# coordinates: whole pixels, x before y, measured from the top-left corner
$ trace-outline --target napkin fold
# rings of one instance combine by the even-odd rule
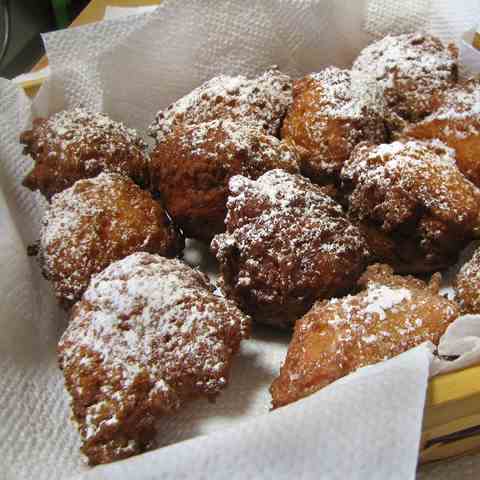
[[[127,461],[100,467],[75,478],[79,480],[115,480],[126,478],[145,480],[154,478],[171,479],[186,479],[190,478],[214,480],[242,480],[246,478],[303,479],[323,479],[327,480],[361,479],[378,480],[415,478],[423,408],[431,356],[429,347],[422,345],[391,360],[359,371],[303,400],[254,419],[246,421],[238,426],[161,449]]]

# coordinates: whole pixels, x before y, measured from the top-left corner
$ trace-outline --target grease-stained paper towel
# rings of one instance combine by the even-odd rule
[[[143,131],[158,110],[217,73],[256,75],[272,63],[296,76],[334,64],[347,67],[362,47],[367,44],[385,23],[402,25],[402,29],[430,28],[445,39],[473,26],[472,1],[456,7],[455,15],[442,17],[439,12],[450,12],[449,4],[441,1],[431,16],[433,2],[410,3],[408,12],[395,1],[358,1],[334,0],[266,2],[200,1],[187,2],[165,1],[155,12],[50,34],[45,39],[52,74],[32,106],[20,89],[6,81],[0,81],[0,209],[0,258],[2,273],[0,280],[0,406],[0,474],[9,479],[61,479],[83,474],[90,478],[246,478],[414,478],[415,467],[427,377],[432,358],[427,347],[419,347],[391,361],[361,371],[296,404],[269,414],[269,395],[267,389],[283,360],[288,342],[287,334],[258,327],[252,340],[246,341],[235,363],[230,386],[213,406],[201,400],[161,422],[159,438],[161,445],[192,439],[119,463],[90,470],[80,461],[78,434],[69,420],[68,401],[56,363],[55,346],[65,325],[65,316],[56,306],[48,284],[41,278],[37,264],[25,255],[26,246],[37,238],[44,201],[19,185],[32,162],[21,155],[18,136],[34,115],[51,113],[80,104],[105,112]],[[450,327],[445,348],[469,349],[478,356],[477,344],[460,342],[454,326]],[[189,253],[198,261],[205,266],[205,253],[193,250]],[[473,323],[467,319],[458,324],[460,334]]]

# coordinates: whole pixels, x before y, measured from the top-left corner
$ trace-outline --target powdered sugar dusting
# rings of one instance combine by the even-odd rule
[[[412,300],[412,293],[409,289],[402,287],[397,288],[386,285],[376,284],[371,284],[363,295],[356,296],[350,295],[338,300],[339,307],[341,311],[340,315],[336,314],[333,320],[328,321],[330,325],[342,332],[338,338],[338,342],[349,341],[355,339],[358,343],[373,344],[391,336],[390,326],[382,330],[380,323],[379,328],[371,328],[378,322],[385,321],[390,313],[399,313],[402,305],[408,305]],[[419,318],[414,319],[406,315],[405,322],[398,326],[400,334],[412,332],[423,324],[423,320]],[[337,302],[331,302],[336,306]]]
[[[113,150],[118,147],[119,142],[125,146],[136,146],[137,148],[146,149],[146,145],[134,129],[128,128],[120,122],[116,122],[103,113],[94,113],[80,107],[69,110],[62,111],[50,117],[47,121],[46,142],[56,142],[62,149],[72,146],[79,149],[86,143],[95,142],[101,142],[107,150]]]
[[[456,79],[457,71],[457,53],[453,46],[444,47],[437,38],[421,33],[414,33],[395,36],[388,36],[366,47],[361,53],[353,65],[353,69],[372,75],[378,81],[382,88],[388,105],[402,118],[411,119],[421,118],[433,110],[432,98],[434,94],[451,86]]]
[[[294,225],[296,221],[311,220],[318,223],[315,229],[297,231],[295,236],[289,236],[285,231],[284,240],[286,248],[291,251],[295,251],[296,246],[307,244],[315,238],[319,238],[327,232],[334,233],[344,221],[342,208],[319,188],[300,176],[290,174],[278,169],[274,169],[261,176],[256,182],[241,176],[235,176],[230,181],[229,187],[232,195],[228,199],[227,205],[228,211],[226,220],[227,230],[233,237],[226,236],[226,242],[234,241],[240,249],[250,242],[264,238],[268,238],[275,229],[276,224],[284,223],[286,217]],[[357,229],[347,224],[343,233],[344,237],[332,236],[331,242],[322,242],[319,248],[332,254],[344,252],[351,241],[361,250],[361,242],[357,235]],[[253,217],[249,217],[249,203],[256,203],[257,207],[253,211]],[[247,225],[252,221],[254,225]],[[261,213],[257,216],[259,209]]]
[[[84,418],[77,418],[84,440],[100,442],[108,427],[120,431],[129,414],[133,415],[131,400],[138,395],[136,409],[145,408],[145,414],[157,415],[179,408],[188,397],[198,395],[215,395],[226,385],[231,355],[237,350],[240,340],[248,335],[249,321],[232,303],[213,294],[206,277],[177,260],[170,260],[144,253],[137,253],[111,265],[93,279],[83,298],[74,311],[71,322],[60,342],[59,348],[61,364],[71,385],[70,392],[76,403],[86,394],[82,387],[83,378],[97,378],[100,395],[89,406]],[[146,385],[148,390],[147,400],[143,397],[138,385]],[[85,356],[96,359],[90,366],[84,362]]]
[[[230,195],[227,204],[228,211],[225,223],[227,227],[235,225],[235,213],[245,208],[245,204],[254,199],[266,210],[264,214],[270,217],[273,222],[275,217],[287,212],[299,217],[310,217],[316,215],[339,217],[343,215],[341,206],[334,201],[319,188],[310,183],[307,179],[289,174],[279,169],[275,169],[266,173],[254,181],[241,176],[235,176],[231,178],[229,183]],[[243,218],[244,221],[251,218]]]
[[[231,178],[229,186],[231,194],[227,202],[226,233],[215,237],[211,245],[220,263],[222,272],[234,281],[226,284],[230,292],[243,292],[247,286],[249,302],[254,297],[259,304],[269,304],[271,309],[297,302],[309,306],[314,298],[331,294],[339,289],[347,289],[354,281],[363,268],[368,253],[359,230],[348,222],[343,215],[342,208],[318,187],[303,177],[275,169],[266,173],[254,181],[241,176]],[[276,324],[287,323],[292,320],[284,309],[277,314]],[[234,273],[228,272],[229,264],[239,269]],[[320,275],[325,268],[328,272]]]
[[[62,111],[48,118],[34,118],[32,129],[23,132],[20,137],[20,142],[24,144],[24,154],[30,154],[36,165],[24,180],[23,184],[33,190],[38,190],[49,199],[54,195],[73,185],[77,180],[94,177],[102,172],[112,172],[127,175],[140,185],[148,186],[148,157],[146,153],[146,144],[135,131],[101,113],[96,113],[80,108]]]
[[[329,67],[319,72],[311,74],[307,77],[312,79],[318,82],[316,88],[321,89],[321,94],[319,97],[321,104],[318,109],[317,114],[322,116],[325,115],[333,118],[348,119],[362,119],[369,115],[376,115],[383,116],[384,112],[384,101],[382,96],[382,92],[375,80],[361,72],[338,69],[337,67]]]
[[[156,146],[151,157],[151,177],[152,185],[161,192],[162,199],[174,220],[188,237],[210,241],[215,234],[223,231],[228,191],[228,182],[231,177],[238,174],[254,179],[273,168],[280,168],[292,172],[299,172],[297,148],[290,142],[282,141],[268,133],[256,123],[241,123],[227,118],[178,127],[174,133]]]
[[[450,323],[458,317],[459,309],[456,303],[440,295],[439,290],[441,279],[437,273],[428,284],[414,277],[394,275],[391,266],[376,264],[369,267],[359,280],[358,284],[362,289],[359,293],[317,302],[310,311],[297,322],[284,365],[279,376],[272,385],[271,389],[274,406],[284,405],[314,392],[359,368],[389,359],[424,342],[429,341],[436,345]]]
[[[384,227],[389,230],[405,219],[410,213],[406,211],[402,213],[399,209],[397,195],[399,190],[405,192],[411,200],[440,219],[461,223],[470,223],[478,210],[476,198],[478,194],[476,187],[463,176],[456,166],[454,151],[437,140],[427,142],[413,141],[397,142],[375,146],[360,144],[342,170],[342,179],[353,184],[354,188],[351,198],[352,210],[362,218],[380,215],[384,222]],[[377,191],[378,204],[373,211],[371,205],[363,200],[373,188]],[[404,201],[402,208],[414,208]]]
[[[438,323],[445,322],[444,328],[458,313],[454,303],[440,297],[435,297],[426,289],[421,289],[418,285],[413,288],[409,287],[407,280],[385,284],[375,281],[368,284],[366,290],[356,295],[349,295],[340,299],[334,299],[314,308],[325,308],[325,316],[328,320],[328,325],[337,332],[336,341],[340,348],[344,348],[344,342],[352,342],[358,350],[356,360],[361,364],[369,354],[362,352],[363,348],[373,347],[378,349],[383,358],[378,358],[377,362],[391,357],[393,351],[404,351],[408,345],[415,345],[427,340],[437,343],[442,330],[428,331],[432,327],[425,323],[431,321],[426,317],[430,305],[434,312],[436,308],[439,316]],[[315,325],[308,324],[307,329]]]
[[[280,141],[277,137],[267,134],[259,125],[250,123],[239,123],[229,119],[221,120],[217,119],[209,122],[199,123],[176,133],[180,136],[180,141],[193,156],[215,160],[218,155],[225,155],[225,164],[231,164],[238,160],[239,155],[248,160],[240,166],[245,168],[243,173],[247,174],[252,165],[256,165],[259,171],[265,170],[274,165],[278,168],[282,168],[289,171],[298,171],[296,148]],[[213,140],[214,148],[210,145]]]
[[[269,133],[276,134],[286,110],[291,102],[291,79],[275,69],[270,69],[256,79],[248,79],[243,76],[232,77],[223,75],[213,78],[172,104],[166,109],[157,113],[155,120],[149,128],[149,134],[159,142],[164,140],[173,130],[177,125],[190,125],[213,120],[219,118],[259,124]]]
[[[471,79],[443,93],[440,106],[430,115],[418,124],[420,128],[431,123],[438,124],[441,128],[439,135],[445,138],[454,137],[460,139],[465,139],[474,136],[480,135],[480,81],[475,79]]]
[[[466,177],[480,187],[480,170],[478,160],[478,153],[480,141],[480,81],[476,79],[471,79],[439,94],[440,102],[438,107],[431,114],[421,121],[408,125],[403,131],[401,135],[407,138],[411,137],[421,139],[438,138],[456,150],[456,158],[458,167]]]
[[[390,287],[381,285],[376,288],[368,288],[366,300],[367,304],[365,311],[367,313],[377,314],[381,320],[386,318],[385,310],[391,310],[395,305],[399,304],[405,300],[411,300],[411,294],[409,290],[404,288],[393,289]]]
[[[294,101],[286,116],[282,129],[282,137],[292,140],[301,148],[302,158],[302,173],[319,183],[324,183],[324,177],[338,174],[344,162],[358,143],[365,140],[377,143],[385,141],[386,137],[384,118],[384,101],[381,89],[375,80],[360,72],[353,72],[333,67],[329,67],[319,72],[311,74],[295,82],[294,87]]]
[[[76,182],[73,186],[54,196],[49,209],[45,213],[40,234],[40,258],[44,275],[52,281],[56,294],[61,302],[69,304],[78,299],[88,284],[91,275],[98,272],[112,261],[139,250],[154,251],[172,255],[176,241],[176,234],[168,222],[161,205],[127,178],[119,174],[102,173],[96,177]],[[129,201],[129,213],[122,202]]]

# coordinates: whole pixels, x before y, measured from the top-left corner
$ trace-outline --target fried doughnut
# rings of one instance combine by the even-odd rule
[[[449,90],[444,92],[439,106],[433,113],[423,120],[406,128],[402,135],[408,137],[419,139],[426,139],[437,138],[456,151],[456,159],[458,167],[466,177],[480,187],[480,80],[471,79]]]
[[[295,142],[301,154],[301,172],[315,182],[320,184],[337,183],[338,175],[344,163],[348,158],[355,145],[362,141],[367,140],[373,143],[382,143],[386,141],[386,134],[384,120],[384,102],[380,89],[374,80],[360,73],[330,67],[318,73],[311,74],[295,82],[293,90],[293,102],[285,118],[282,129],[282,137]]]
[[[166,256],[174,256],[183,249],[184,243],[160,204],[151,197],[150,193],[142,190],[129,179],[119,174],[102,173],[96,178],[80,180],[68,189],[54,196],[49,209],[44,216],[40,237],[39,259],[44,276],[52,282],[55,294],[61,305],[67,308],[80,298],[87,286],[93,274],[98,273],[111,263],[138,251],[157,253]]]
[[[382,230],[377,224],[365,220],[360,222],[351,218],[353,224],[357,226],[363,235],[369,250],[371,254],[370,258],[372,263],[383,262],[394,267],[397,273],[408,273],[415,272],[419,274],[441,270],[454,261],[447,261],[442,255],[435,259],[431,258],[429,262],[426,262],[424,252],[419,252],[418,239],[404,235],[399,234],[393,235]]]
[[[434,275],[428,285],[418,279],[393,275],[390,266],[377,264],[369,267],[359,281],[360,293],[342,298],[317,302],[311,310],[296,323],[292,340],[289,346],[285,362],[270,389],[274,408],[291,403],[315,392],[338,379],[358,369],[393,357],[426,341],[437,343],[448,326],[460,314],[456,303],[438,294],[440,279],[439,274]]]
[[[39,190],[47,199],[73,185],[77,180],[94,177],[101,172],[112,172],[121,173],[130,177],[138,184],[144,187],[148,185],[148,159],[145,151],[146,145],[135,130],[127,128],[121,123],[112,120],[102,113],[94,113],[81,108],[59,112],[48,119],[40,118],[34,119],[32,129],[21,133],[20,142],[24,144],[24,154],[29,154],[35,162],[34,168],[23,181],[23,185],[34,191]]]
[[[210,122],[179,128],[156,147],[151,156],[151,175],[153,188],[159,191],[167,209],[186,236],[208,241],[217,233],[224,231],[228,182],[231,177],[238,174],[255,179],[270,169],[279,168],[292,172],[298,172],[297,153],[293,146],[265,133],[263,129],[246,124],[242,125],[228,120],[215,120]]]
[[[237,302],[243,310],[252,316],[254,320],[280,327],[288,327],[306,312],[317,299],[345,293],[351,288],[366,266],[368,255],[363,238],[358,230],[343,215],[342,208],[319,187],[300,175],[293,175],[277,169],[268,172],[255,181],[239,176],[232,177],[229,184],[230,196],[227,204],[226,233],[214,237],[211,246],[218,260],[226,294]]]
[[[157,419],[181,408],[188,400],[200,397],[213,399],[226,387],[232,358],[239,348],[240,342],[249,335],[250,320],[232,303],[214,294],[206,276],[181,262],[146,253],[137,253],[112,264],[93,278],[81,301],[72,309],[71,320],[59,344],[58,351],[59,363],[64,375],[66,388],[70,394],[74,420],[82,437],[82,450],[92,465],[122,459],[142,452],[153,445]]]
[[[349,214],[353,221],[364,225],[373,255],[379,261],[392,264],[397,272],[409,273],[434,271],[454,263],[460,249],[472,239],[474,230],[477,226],[480,211],[479,190],[457,169],[454,151],[438,141],[425,142],[409,141],[376,146],[363,143],[358,145],[345,165],[341,173],[345,191],[349,192]]]
[[[480,248],[477,248],[472,256],[462,267],[456,276],[454,283],[455,295],[455,299],[459,304],[464,314],[480,314]]]
[[[159,144],[170,136],[178,126],[188,126],[219,119],[228,119],[244,123],[258,123],[268,134],[277,135],[287,108],[290,104],[292,99],[292,87],[290,78],[275,68],[271,68],[257,78],[249,79],[241,75],[236,77],[221,75],[213,78],[170,105],[164,110],[158,112],[154,121],[149,128],[149,133]]]
[[[457,81],[458,59],[458,52],[454,44],[443,45],[439,39],[431,35],[423,33],[411,33],[394,36],[388,36],[364,48],[353,65],[353,69],[373,76],[380,84],[388,108],[392,114],[390,118],[391,128],[396,129],[404,125],[404,121],[416,121],[431,113],[435,108],[437,100],[437,94],[451,87]]]

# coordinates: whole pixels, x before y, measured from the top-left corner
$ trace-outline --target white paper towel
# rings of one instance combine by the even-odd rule
[[[153,12],[157,7],[156,5],[150,6],[125,7],[113,6],[107,5],[105,11],[103,18],[107,20],[117,19],[134,15]]]
[[[166,1],[153,13],[50,34],[45,38],[52,74],[32,106],[20,90],[7,81],[0,81],[0,158],[1,202],[0,357],[0,474],[9,479],[60,479],[84,472],[88,478],[227,478],[231,476],[238,478],[413,478],[430,357],[424,346],[376,367],[366,369],[299,403],[267,415],[269,403],[268,387],[284,358],[288,337],[259,327],[253,340],[246,342],[235,364],[230,386],[214,406],[200,401],[161,423],[159,439],[163,445],[194,438],[117,464],[89,470],[80,462],[78,434],[68,420],[68,402],[55,361],[55,344],[65,324],[64,314],[56,307],[47,283],[40,278],[38,267],[25,256],[25,246],[36,240],[44,204],[40,197],[21,187],[19,182],[32,163],[22,156],[17,136],[35,114],[47,114],[79,104],[103,111],[143,131],[157,110],[217,73],[254,75],[274,63],[295,76],[333,64],[347,66],[379,26],[406,16],[398,1],[357,1],[335,0],[265,2],[199,1],[187,2]],[[422,14],[403,21],[402,29],[428,27],[445,38],[460,25],[472,26],[471,1],[456,7],[454,26],[443,20],[435,24]],[[454,326],[448,335],[457,342]],[[448,12],[443,1],[437,10]],[[425,2],[429,12],[434,2]],[[480,5],[475,13],[480,19]]]
[[[415,476],[422,411],[428,378],[429,350],[421,346],[386,363],[376,365],[345,378],[306,399],[273,412],[199,439],[192,440],[114,465],[98,468],[79,478],[110,480],[121,478],[149,479],[154,477],[168,479],[179,478],[184,479],[235,480],[265,478],[280,480],[301,479],[409,479]],[[402,412],[401,418],[396,412]]]
[[[119,7],[106,5],[103,19],[108,20],[114,20],[140,14],[149,13],[155,10],[157,6],[120,7]],[[48,66],[35,71],[22,74],[12,79],[13,82],[20,85],[25,82],[36,80],[44,80],[50,76],[50,67]]]

